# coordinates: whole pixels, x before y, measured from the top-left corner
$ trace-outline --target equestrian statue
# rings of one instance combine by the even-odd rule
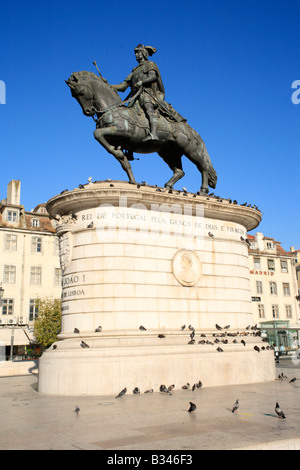
[[[70,89],[73,96],[79,103],[85,116],[92,116],[97,125],[94,134],[95,139],[111,154],[119,161],[128,178],[130,183],[136,183],[130,163],[134,159],[133,153],[145,154],[157,152],[160,157],[164,160],[173,172],[171,179],[165,184],[166,188],[172,189],[175,183],[184,176],[181,159],[184,154],[194,164],[202,175],[200,194],[204,195],[209,192],[208,187],[216,188],[217,174],[213,167],[205,145],[201,137],[171,105],[165,101],[165,92],[158,66],[147,58],[156,52],[155,48],[139,44],[134,51],[138,64],[121,84],[111,85],[103,78],[95,62],[99,75],[86,71],[74,72],[66,82]],[[123,102],[118,93],[123,92],[130,87],[130,93]]]

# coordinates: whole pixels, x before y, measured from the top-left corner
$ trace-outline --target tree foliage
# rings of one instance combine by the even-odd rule
[[[50,346],[58,339],[57,336],[61,330],[61,300],[51,297],[39,297],[34,301],[38,312],[34,324],[34,333],[37,341],[44,349]]]

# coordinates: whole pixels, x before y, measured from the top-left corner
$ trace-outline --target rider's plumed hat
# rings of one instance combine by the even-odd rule
[[[149,54],[151,57],[157,50],[157,49],[151,46],[144,46],[143,44],[139,44],[139,45],[135,47],[135,51],[137,50],[141,50],[145,58],[148,59]]]

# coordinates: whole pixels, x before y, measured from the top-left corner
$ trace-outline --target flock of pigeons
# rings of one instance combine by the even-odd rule
[[[188,193],[187,189],[184,187],[180,190],[162,188],[157,185],[153,186],[144,181],[140,182],[142,183],[137,183],[136,186],[138,189],[144,186],[154,187],[157,192],[167,192],[171,194],[173,193],[178,195],[182,193],[185,197],[189,194],[195,197],[200,195],[200,192],[194,193]],[[216,195],[213,192],[206,195],[208,199],[212,197],[216,199],[219,202],[228,201],[229,204],[239,205],[252,208],[261,212],[259,208],[255,205],[249,204],[246,202],[242,204],[238,204],[237,200],[233,200],[230,198],[222,198]],[[113,181],[109,178],[105,181],[110,183],[110,187],[114,187]],[[85,189],[85,184],[79,184],[78,187],[80,189]],[[59,193],[62,194],[69,191],[67,188]],[[94,181],[93,184],[98,183],[98,181]],[[88,182],[91,184],[91,181]]]
[[[205,341],[206,336],[204,333],[200,334],[201,339],[198,342],[198,344],[217,345],[218,343],[229,344],[228,337],[234,338],[232,341],[233,345],[238,343],[237,337],[244,337],[250,334],[253,336],[261,336],[260,330],[256,325],[252,326],[248,325],[244,331],[240,332],[229,332],[230,324],[222,327],[215,323],[215,328],[220,332],[211,334],[215,339],[211,341],[207,339]],[[191,345],[196,344],[195,336],[196,334],[195,328],[191,325],[187,327],[191,331],[190,335],[190,339],[187,343]],[[259,353],[260,351],[274,349],[269,343],[267,346],[262,346],[260,347],[256,345],[252,348]],[[86,342],[82,340],[80,344],[81,348],[88,348],[90,347]],[[98,326],[95,330],[95,332],[102,332],[102,326]],[[142,324],[139,328],[140,331],[148,331]],[[75,327],[73,332],[76,334],[80,334],[80,330]],[[218,345],[216,349],[219,352],[224,352],[224,350]],[[246,343],[244,339],[240,339],[240,343],[246,346]],[[165,334],[158,334],[158,338],[165,338]],[[184,324],[181,328],[181,332],[187,328]],[[53,349],[57,349],[57,345],[53,345]],[[252,332],[248,331],[252,329]],[[263,341],[267,341],[265,338]]]
[[[203,339],[199,341],[199,344],[215,344],[221,341],[225,344],[229,343],[227,339],[218,339],[228,336],[235,336],[251,334],[249,330],[252,330],[252,336],[261,336],[260,330],[257,325],[251,326],[249,325],[246,327],[247,333],[243,332],[241,333],[237,332],[233,333],[228,332],[230,325],[227,325],[223,327],[215,323],[216,330],[224,332],[217,334],[212,334],[215,338],[214,343]],[[161,394],[172,395],[171,391],[175,388],[174,383],[168,387],[161,383],[159,390]],[[202,381],[200,380],[191,387],[190,383],[187,383],[182,386],[182,389],[195,391],[194,390],[203,386]],[[276,415],[281,419],[287,418],[277,402],[276,401],[275,410]],[[189,324],[188,329],[191,331],[190,336],[191,340],[187,344],[195,344],[195,330],[193,326]],[[194,413],[197,407],[195,403],[189,401],[189,408],[187,411],[190,413]],[[273,349],[273,347],[269,345],[265,347],[264,346],[260,348],[255,344],[254,349],[258,352],[265,349]],[[115,398],[121,398],[127,393],[127,389],[125,386]],[[237,399],[234,404],[231,411],[234,413],[239,409],[239,399]],[[278,375],[277,380],[284,380],[288,378],[282,373]],[[90,346],[82,340],[80,344],[81,348],[89,348]],[[136,386],[131,393],[135,394],[140,394],[140,389]],[[74,411],[77,415],[80,412],[80,408],[76,406]],[[95,332],[102,332],[102,327],[100,326],[95,329]],[[288,383],[293,383],[298,379],[294,376]],[[143,393],[153,393],[154,389],[148,389]],[[148,331],[142,324],[139,328],[142,331]],[[74,333],[79,334],[80,332],[78,328],[74,328]],[[223,352],[223,349],[218,346],[217,349],[218,352]],[[159,333],[158,337],[163,338],[166,336]],[[186,324],[181,327],[182,331],[186,329]],[[246,343],[242,338],[241,342],[245,347]],[[201,334],[200,337],[206,337],[206,334]],[[238,343],[235,338],[232,343]]]

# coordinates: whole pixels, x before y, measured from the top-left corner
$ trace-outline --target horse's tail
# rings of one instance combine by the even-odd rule
[[[208,171],[208,183],[210,187],[214,189],[216,187],[217,179],[217,174],[215,170],[211,164],[210,167]]]
[[[206,164],[206,165],[208,169],[208,184],[211,188],[215,189],[217,181],[217,174],[213,166],[205,145],[201,137],[197,132],[193,130],[194,135],[195,135],[198,146],[199,151],[202,158]]]

